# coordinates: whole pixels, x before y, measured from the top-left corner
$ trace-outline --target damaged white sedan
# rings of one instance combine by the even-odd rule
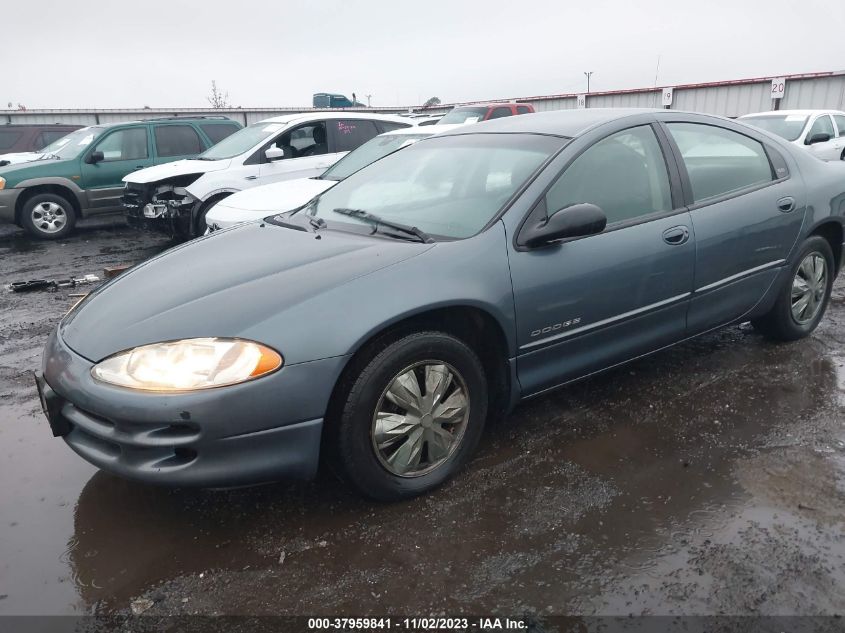
[[[133,172],[124,178],[125,186],[122,202],[126,210],[129,223],[134,226],[162,231],[181,237],[201,235],[206,231],[206,214],[219,201],[236,192],[263,184],[292,179],[308,178],[319,175],[345,154],[382,133],[411,126],[412,122],[393,115],[347,112],[321,112],[287,115],[264,120],[249,126],[228,137],[196,158],[178,161]]]

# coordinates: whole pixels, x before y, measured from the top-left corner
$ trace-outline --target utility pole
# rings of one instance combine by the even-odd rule
[[[372,95],[371,94],[367,94],[366,97],[368,102],[367,105],[368,108],[371,107],[371,99]]]
[[[593,73],[593,71],[586,72],[585,70],[584,75],[586,76],[587,82],[587,86],[586,93],[589,94],[590,92],[590,80],[591,76]]]

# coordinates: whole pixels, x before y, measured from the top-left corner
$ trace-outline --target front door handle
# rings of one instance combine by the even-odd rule
[[[686,243],[690,236],[690,232],[687,226],[677,226],[668,229],[663,232],[663,240],[670,245],[680,245]]]
[[[255,175],[249,175],[251,176],[247,176],[243,179],[248,180],[255,180],[259,177]]]
[[[787,213],[793,211],[795,208],[795,201],[793,197],[788,196],[782,198],[778,200],[777,204],[778,208],[781,212]]]

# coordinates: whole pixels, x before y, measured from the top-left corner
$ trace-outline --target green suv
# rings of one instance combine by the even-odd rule
[[[0,168],[0,221],[18,224],[39,239],[56,239],[71,233],[78,218],[124,210],[120,201],[124,186],[122,180],[130,172],[155,165],[195,156],[241,128],[241,124],[221,116],[163,118],[92,126],[74,131],[43,149],[41,159]]]

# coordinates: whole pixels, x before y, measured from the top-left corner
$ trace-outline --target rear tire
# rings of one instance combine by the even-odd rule
[[[76,213],[72,203],[61,195],[51,193],[35,194],[24,203],[21,213],[21,225],[33,236],[40,239],[51,240],[60,239],[71,233],[76,223]]]
[[[779,293],[775,303],[767,314],[760,318],[751,321],[752,325],[768,338],[779,341],[792,341],[807,337],[814,331],[823,317],[831,295],[834,278],[834,259],[830,245],[823,237],[814,236],[805,240],[784,284]]]
[[[483,366],[474,352],[462,341],[446,333],[430,331],[410,334],[390,344],[365,363],[360,372],[354,372],[346,389],[341,392],[342,407],[338,407],[338,419],[329,421],[327,431],[333,444],[333,456],[340,475],[364,495],[378,500],[391,501],[409,498],[432,490],[453,476],[468,460],[480,439],[487,414],[488,386]]]

